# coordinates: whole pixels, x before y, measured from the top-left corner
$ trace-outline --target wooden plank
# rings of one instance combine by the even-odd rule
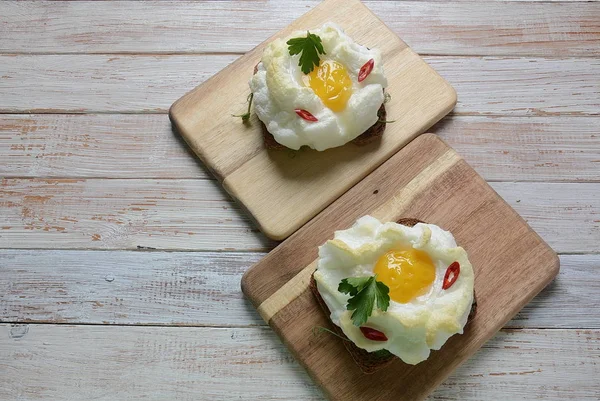
[[[600,388],[593,378],[598,376],[598,364],[590,361],[598,360],[598,332],[591,330],[563,330],[521,331],[503,330],[485,345],[481,351],[468,361],[432,395],[431,400],[531,400],[535,399],[552,400],[595,400],[600,393]],[[589,371],[576,376],[571,376],[571,372],[579,369],[575,365],[583,366]]]
[[[292,158],[288,149],[274,151],[265,146],[263,131],[257,118],[245,125],[230,117],[236,113],[237,106],[232,105],[230,98],[243,98],[249,95],[246,72],[251,71],[260,62],[263,52],[271,38],[237,60],[225,69],[175,102],[168,113],[178,131],[193,150],[222,183],[227,192],[240,203],[267,237],[277,240],[285,239],[409,142],[448,114],[456,103],[456,94],[453,88],[417,55],[358,0],[326,0],[275,35],[285,40],[294,32],[331,22],[338,24],[355,40],[363,46],[380,49],[388,85],[384,91],[403,95],[392,98],[385,106],[387,115],[397,115],[396,124],[386,125],[383,137],[362,146],[350,144],[323,152],[313,151],[297,152]],[[379,105],[383,102],[381,87],[377,87],[381,97]],[[372,116],[377,118],[375,109]]]
[[[203,180],[143,180],[67,179],[2,179],[0,211],[0,231],[1,247],[16,248],[135,249],[140,246],[164,249],[213,250],[265,250],[273,245],[249,223],[247,219],[231,201],[215,181]]]
[[[243,296],[240,289],[240,280],[244,271],[263,257],[262,253],[153,252],[85,251],[46,251],[0,250],[0,322],[32,322],[143,325],[249,326],[265,324]]]
[[[600,328],[600,317],[590,311],[600,309],[600,296],[597,300],[594,294],[600,293],[600,255],[560,255],[561,269],[558,277],[536,297],[505,326],[516,328],[521,327],[576,328]],[[553,310],[561,311],[557,313]]]
[[[230,326],[240,327],[264,325],[263,321],[244,298],[240,290],[240,279],[247,268],[264,257],[264,253],[151,252],[34,250],[1,250],[0,255],[0,322],[33,322],[81,324]],[[537,296],[504,327],[514,328],[600,328],[600,316],[589,312],[600,308],[600,255],[560,255],[561,270],[557,279]]]
[[[68,326],[36,325],[20,326],[0,325],[0,353],[3,357],[0,365],[3,373],[0,377],[0,399],[41,399],[58,400],[89,399],[104,400],[127,399],[162,400],[168,399],[189,400],[207,399],[212,400],[230,400],[234,398],[257,400],[321,400],[320,395],[303,372],[266,328],[242,329],[146,327]],[[47,369],[50,362],[58,369]]]
[[[106,115],[42,114],[27,115],[5,115],[0,121],[0,159],[9,161],[0,165],[0,177],[59,177],[77,178],[81,177],[130,178],[212,178],[190,149],[173,131],[168,118],[163,114],[150,114],[134,115],[122,114]]]
[[[201,250],[270,250],[274,244],[259,233],[240,210],[214,181],[201,180],[99,179],[15,179],[3,178],[0,190],[0,248],[103,249],[134,249],[138,246],[154,247],[158,249]],[[497,182],[491,186],[515,208],[542,237],[559,253],[575,253],[597,252],[600,241],[599,193],[600,183],[529,183]]]
[[[259,312],[332,401],[423,400],[461,364],[475,352],[554,279],[559,270],[559,260],[554,252],[498,195],[456,152],[434,135],[424,134],[414,140],[247,271],[242,279],[242,290]],[[354,361],[341,341],[332,342],[330,338],[315,341],[308,336],[314,326],[333,327],[328,314],[324,312],[310,289],[310,278],[317,265],[317,247],[330,237],[332,230],[346,229],[363,215],[370,215],[384,222],[413,218],[438,225],[452,232],[458,244],[466,249],[475,272],[474,290],[477,297],[477,311],[461,336],[455,336],[423,363],[413,367],[397,361],[368,375]],[[395,334],[388,332],[388,339]]]
[[[163,113],[180,96],[216,73],[238,57],[234,55],[140,55],[136,56],[118,55],[0,55],[0,113],[40,112],[47,113],[78,112],[134,112]],[[454,113],[526,116],[565,114],[576,115],[600,115],[600,88],[597,78],[600,74],[600,60],[593,58],[544,59],[534,58],[459,57],[424,57],[458,92],[458,103]],[[240,111],[244,110],[246,98],[231,98],[232,105],[238,104]],[[248,79],[252,72],[248,70]]]
[[[247,52],[317,4],[317,0],[304,1],[288,0],[264,3],[248,1],[190,2],[123,2],[106,6],[84,1],[31,3],[10,1],[0,3],[0,36],[5,39],[0,46],[0,52],[89,53],[136,53]],[[419,53],[455,55],[514,55],[537,56],[600,56],[600,20],[596,17],[600,12],[599,3],[516,3],[498,2],[364,1],[367,6]]]
[[[213,178],[184,142],[173,132],[168,116],[161,114],[128,115],[126,114],[102,115],[35,114],[33,115],[4,115],[0,120],[0,159],[9,161],[0,165],[0,176],[5,177],[120,178]]]
[[[600,60],[570,59],[497,58],[473,58],[429,57],[424,59],[454,86],[457,91],[459,99],[454,112],[458,114],[499,114],[532,116],[564,114],[575,115],[597,115],[600,109],[600,85],[596,77],[600,72]]]
[[[600,178],[600,129],[594,117],[570,117],[566,116],[517,118],[513,117],[489,117],[451,116],[444,119],[429,131],[436,133],[458,152],[481,175],[487,180],[496,181],[592,181],[597,182]]]
[[[155,55],[150,56],[82,55],[0,55],[0,92],[4,94],[0,100],[0,111],[25,111],[49,113],[98,111],[164,113],[173,102],[184,93],[210,77],[236,59],[238,55],[200,56],[177,56]],[[245,99],[231,99],[243,108]]]
[[[600,244],[600,186],[596,184],[585,184],[581,186],[576,183],[559,184],[555,183],[531,183],[518,185],[520,192],[510,183],[499,182],[490,184],[528,223],[532,228],[544,238],[557,238],[549,241],[555,249],[563,248],[562,244],[567,244],[566,235],[575,235],[579,238],[588,238],[595,242]],[[576,253],[582,253],[589,252],[598,253],[598,245],[593,249],[581,243],[579,245],[573,244],[567,252]],[[573,223],[582,219],[584,224]]]
[[[83,398],[100,400],[129,399],[161,400],[165,399],[190,400],[206,399],[215,400],[249,399],[256,400],[324,400],[322,395],[269,329],[261,328],[180,328],[35,325],[14,326],[3,324],[0,328],[0,349],[2,374],[0,378],[0,398],[25,400],[44,399],[63,401]],[[567,399],[596,400],[600,390],[596,379],[600,374],[599,356],[600,330],[507,330],[499,333],[457,371],[432,395],[431,400],[527,400],[538,399],[562,401]],[[52,369],[48,369],[48,361],[52,361]]]
[[[169,121],[164,115],[64,115],[34,114],[30,115],[4,115],[0,122],[0,159],[10,161],[0,165],[0,177],[119,178],[213,178],[172,131]],[[597,181],[600,156],[600,123],[597,117],[574,117],[566,116],[521,118],[513,117],[458,116],[452,114],[428,131],[438,134],[487,180],[526,181]]]

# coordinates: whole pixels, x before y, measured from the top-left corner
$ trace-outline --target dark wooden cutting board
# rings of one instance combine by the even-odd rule
[[[260,313],[332,401],[421,400],[432,391],[458,366],[474,353],[557,275],[560,264],[557,255],[495,191],[457,154],[435,135],[426,134],[417,138],[319,214],[250,269],[243,278],[242,289]],[[360,217],[368,214],[385,221],[395,221],[402,217],[411,217],[441,226],[454,234],[458,244],[465,248],[474,267],[478,309],[475,318],[468,323],[464,334],[452,337],[440,351],[434,351],[428,360],[415,366],[407,365],[398,360],[372,375],[363,374],[348,353],[340,340],[326,333],[312,334],[315,326],[332,326],[308,287],[317,256],[317,247],[332,237],[335,230],[348,228]]]

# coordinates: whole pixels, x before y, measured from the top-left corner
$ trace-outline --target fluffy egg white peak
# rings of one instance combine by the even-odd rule
[[[420,223],[411,228],[393,222],[382,223],[369,215],[361,218],[349,229],[336,232],[334,237],[319,248],[318,267],[314,274],[318,290],[331,312],[331,320],[342,329],[345,335],[359,347],[371,352],[386,349],[409,364],[416,364],[428,358],[431,349],[438,350],[453,334],[462,333],[468,318],[473,300],[474,272],[465,250],[457,245],[452,234],[435,225]],[[386,335],[388,341],[370,341],[351,320],[352,311],[345,309],[350,296],[337,291],[341,280],[348,277],[372,276],[374,267],[380,257],[388,251],[406,247],[424,251],[429,255],[435,266],[435,278],[428,291],[406,303],[399,303],[391,300],[387,312],[375,309],[365,325],[380,331]],[[446,269],[457,260],[460,265],[460,275],[450,288],[443,290],[442,285]]]
[[[356,43],[336,25],[332,23],[327,23],[318,29],[311,29],[310,32],[319,36],[326,54],[321,57],[321,61],[332,60],[344,66],[352,82],[352,93],[343,111],[335,112],[328,108],[315,92],[303,82],[303,74],[298,65],[299,55],[290,56],[286,41],[296,37],[306,37],[306,31],[298,31],[284,39],[276,39],[265,48],[261,61],[249,84],[254,97],[254,106],[258,117],[266,126],[277,142],[289,148],[296,150],[305,145],[320,151],[330,148],[341,146],[357,137],[378,121],[377,112],[384,100],[383,90],[387,85],[380,51],[376,49],[369,49]],[[363,82],[358,82],[359,69],[371,59],[375,60],[373,70]],[[317,118],[316,122],[305,121],[295,113],[295,109],[307,110]]]

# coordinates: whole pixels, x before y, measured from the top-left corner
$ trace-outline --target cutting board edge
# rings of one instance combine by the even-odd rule
[[[541,274],[536,274],[536,278],[526,290],[521,293],[522,299],[515,305],[507,309],[504,317],[488,328],[478,342],[474,344],[465,355],[459,357],[447,366],[447,370],[440,374],[431,384],[436,384],[435,388],[450,376],[452,372],[479,351],[483,345],[491,338],[527,304],[555,279],[560,270],[560,261],[557,254],[548,243],[541,238],[513,208],[480,176],[474,170],[461,156],[459,163],[467,166],[474,173],[474,177],[494,193],[496,198],[500,200],[503,209],[510,210],[512,215],[518,217],[518,222],[527,228],[527,232],[536,234],[531,248],[536,254],[536,260],[540,260]],[[306,370],[315,383],[319,385],[329,399],[340,400],[327,389],[327,383],[321,383],[318,370],[314,372],[310,369],[310,361],[304,363],[303,352],[297,352],[288,340],[285,326],[278,325],[276,318],[281,310],[268,319],[268,324],[277,334],[280,339],[290,350],[292,354]],[[266,300],[255,296],[256,282],[246,282],[247,274],[260,264],[264,262],[264,258],[255,264],[242,276],[242,291],[254,306],[257,307]],[[457,154],[446,142],[435,134],[425,133],[415,138],[415,140],[432,141],[444,145],[448,150]],[[270,269],[278,266],[267,263],[258,273],[267,274]],[[434,391],[434,385],[430,388],[424,389],[428,394]],[[288,282],[296,273],[291,276],[279,279]],[[418,399],[424,399],[427,394],[419,394]],[[298,297],[306,296],[304,291]],[[289,238],[290,242],[296,236],[294,235]],[[328,209],[326,208],[320,213],[315,218]],[[376,168],[371,174],[376,173]]]
[[[258,265],[262,259],[252,265],[244,272],[240,281],[240,287],[242,292],[246,298],[250,301],[254,308],[258,308],[261,302],[255,295],[251,286],[249,282],[249,275],[248,273]]]
[[[393,157],[397,155],[397,153],[405,149],[416,141],[434,141],[448,148],[464,161],[462,157],[441,138],[437,134],[426,132],[421,134],[417,134],[388,158],[385,160],[364,177],[349,188],[350,189],[357,185],[381,168]],[[255,296],[247,282],[250,275],[254,273],[254,268],[263,262],[267,255],[265,257],[252,265],[243,273],[241,280],[241,289],[244,294],[256,308],[267,298]],[[282,241],[274,248],[269,252],[269,254],[275,251],[279,248],[283,246],[289,241],[293,240],[293,235],[304,227],[308,223],[305,223]],[[341,197],[350,190],[347,190],[307,221],[309,222],[316,219]],[[242,203],[235,198],[234,194],[231,194],[228,189],[225,190],[240,204]],[[248,210],[248,214],[254,219],[252,215]],[[258,222],[255,223],[260,226]]]
[[[266,219],[258,213],[250,213],[253,208],[260,208],[245,197],[239,195],[233,185],[226,185],[226,180],[239,165],[233,169],[222,165],[217,161],[210,147],[206,148],[199,140],[195,132],[194,122],[198,117],[193,115],[193,105],[202,100],[205,88],[224,74],[229,73],[232,68],[239,63],[256,56],[258,51],[271,41],[280,36],[286,28],[272,35],[251,50],[205,81],[193,88],[173,103],[169,109],[169,117],[176,131],[193,151],[198,158],[223,186],[230,196],[249,213],[251,218],[268,238],[278,241],[286,239],[351,188],[365,178],[396,153],[426,130],[437,123],[455,107],[457,100],[456,91],[449,82],[427,63],[412,49],[374,13],[365,4],[357,0],[351,2],[371,15],[386,29],[390,32],[401,48],[417,58],[427,71],[439,79],[439,86],[438,91],[439,97],[445,99],[441,103],[444,107],[428,120],[422,122],[422,126],[387,155],[364,172],[363,176],[350,183],[317,208],[313,213],[301,219],[294,219],[283,223]],[[291,25],[335,1],[325,0],[306,12],[291,24]]]
[[[541,240],[538,245],[544,247],[550,258],[548,261],[547,267],[542,270],[546,273],[540,276],[544,278],[537,287],[531,289],[523,299],[522,303],[514,308],[515,309],[506,315],[503,321],[498,321],[496,325],[493,329],[487,331],[486,335],[477,343],[475,343],[475,348],[459,358],[454,359],[451,367],[444,373],[438,376],[433,384],[414,401],[424,400],[440,386],[457,369],[479,352],[483,346],[489,341],[511,320],[546,287],[555,279],[559,272],[560,266],[560,261],[557,254],[545,241]],[[318,377],[318,372],[314,371],[311,365],[306,362],[303,354],[296,351],[295,347],[288,340],[284,334],[284,328],[277,325],[274,319],[276,314],[266,322],[272,330],[276,333],[278,338],[288,349],[293,356],[330,401],[341,401],[333,395],[330,388]],[[242,283],[242,289],[245,295],[249,297],[254,306],[258,307],[260,303],[248,295],[248,289],[244,287],[245,283]],[[310,296],[314,296],[309,288],[297,297],[301,297],[308,292]],[[320,308],[320,313],[324,313]]]
[[[308,217],[303,222],[289,223],[285,228],[280,224],[271,224],[271,221],[262,221],[254,215],[251,205],[242,201],[235,186],[228,185],[227,179],[229,176],[222,177],[207,165],[207,167],[217,178],[222,184],[227,193],[244,209],[251,219],[268,238],[277,241],[282,241],[288,238],[295,232],[341,197],[346,192],[366,178],[399,152],[411,143],[418,138],[428,135],[432,135],[449,147],[444,141],[435,134],[426,132],[432,127],[438,123],[454,109],[457,103],[457,93],[454,87],[436,71],[419,57],[420,56],[408,47],[406,48],[416,56],[416,57],[436,75],[440,78],[443,84],[443,88],[440,88],[448,98],[447,106],[441,110],[428,121],[424,122],[422,127],[417,130],[410,136],[404,140],[397,143],[397,148],[384,157],[380,162],[373,164],[370,170],[365,173],[362,177],[351,183],[334,195],[329,202],[325,204],[315,213]],[[206,164],[202,158],[200,148],[192,147],[204,164]],[[186,143],[189,143],[186,138]]]
[[[206,169],[214,176],[217,181],[222,182],[224,178],[220,172],[212,167],[210,163],[208,163],[203,151],[201,147],[195,145],[192,135],[188,134],[184,125],[184,124],[179,121],[176,110],[179,106],[178,103],[184,100],[187,94],[171,105],[168,114],[174,133],[181,137],[186,144],[192,151]],[[187,93],[193,92],[196,88]]]

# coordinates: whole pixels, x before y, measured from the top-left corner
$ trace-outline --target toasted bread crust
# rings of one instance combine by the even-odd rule
[[[350,142],[358,146],[363,146],[372,142],[382,136],[386,126],[385,121],[387,117],[387,111],[383,102],[377,113],[378,117],[378,121],[367,130]],[[268,130],[265,124],[259,119],[263,136],[264,144],[267,149],[284,149],[285,146],[277,142],[273,136]],[[258,63],[254,68],[254,74],[256,74],[258,67]]]
[[[331,328],[336,334],[345,339],[343,343],[353,359],[365,374],[371,374],[388,365],[398,358],[394,355],[386,351],[384,352],[380,351],[373,353],[368,352],[365,350],[356,346],[343,332],[337,325],[331,323]],[[317,285],[315,279],[311,276],[309,288],[317,300],[324,312],[329,317],[331,313],[317,289]],[[396,223],[412,227],[418,223],[424,223],[420,220],[411,218],[401,218]],[[468,319],[469,322],[475,315],[477,304],[475,296]]]

